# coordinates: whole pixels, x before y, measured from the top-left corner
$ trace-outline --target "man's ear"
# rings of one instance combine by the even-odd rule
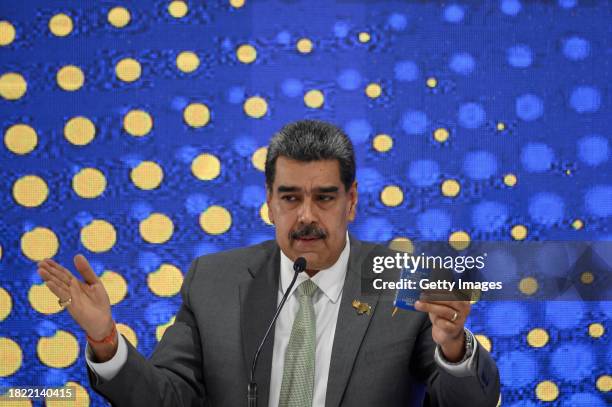
[[[348,219],[352,222],[355,219],[356,215],[356,208],[358,200],[357,182],[355,180],[348,191],[349,209]]]
[[[268,217],[271,223],[274,224],[274,217],[273,212],[271,208],[272,207],[271,203],[272,197],[272,193],[270,189],[266,186],[266,202],[268,209]]]

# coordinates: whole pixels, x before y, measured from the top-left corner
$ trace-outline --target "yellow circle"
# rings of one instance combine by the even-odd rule
[[[126,114],[123,121],[123,126],[125,131],[130,135],[140,137],[148,134],[151,130],[153,126],[153,122],[152,118],[148,112],[141,110],[132,110]]]
[[[219,176],[221,168],[221,164],[219,160],[216,156],[207,153],[203,153],[194,159],[192,163],[191,168],[193,175],[197,178],[205,181],[212,180]]]
[[[267,224],[269,225],[273,225],[269,217],[269,208],[266,202],[260,207],[260,211],[259,211],[261,219]]]
[[[114,271],[106,270],[100,277],[100,281],[101,281],[105,289],[108,294],[111,305],[115,305],[124,299],[127,293],[128,289],[126,281],[122,275]]]
[[[589,284],[593,283],[594,279],[594,274],[588,271],[584,271],[586,272],[581,273],[580,279],[583,284]]]
[[[41,227],[37,227],[23,234],[21,240],[21,250],[26,257],[33,261],[40,261],[47,258],[52,258],[58,252],[59,244],[57,237],[53,231],[47,228]]]
[[[390,150],[392,148],[393,144],[393,140],[389,135],[385,134],[378,134],[373,140],[373,147],[376,151],[381,152],[386,152]]]
[[[61,330],[57,330],[53,336],[40,338],[37,344],[37,356],[44,365],[54,368],[65,368],[73,364],[76,360],[79,354],[79,345],[77,339],[71,333]]]
[[[127,340],[136,348],[138,345],[138,340],[135,332],[129,325],[121,323],[116,323],[116,328],[119,334],[121,334],[126,337]]]
[[[456,197],[459,193],[461,189],[461,187],[458,181],[454,179],[447,179],[442,182],[441,187],[441,191],[444,196],[449,197]]]
[[[4,99],[11,100],[16,100],[21,98],[25,93],[27,89],[27,83],[23,76],[18,73],[11,72],[3,74],[0,78],[0,94]]]
[[[213,205],[200,214],[199,221],[201,227],[207,234],[216,235],[224,233],[230,229],[232,222],[231,214],[228,210],[220,206]]]
[[[174,225],[171,219],[166,215],[159,213],[152,213],[145,219],[140,222],[139,229],[141,236],[146,242],[154,244],[162,244],[166,242],[171,238],[174,231]]]
[[[313,44],[311,40],[307,38],[302,38],[297,42],[296,47],[299,53],[306,54],[311,53],[313,48]]]
[[[129,10],[123,7],[118,6],[111,9],[108,14],[107,19],[110,24],[117,28],[122,28],[129,24],[131,17]]]
[[[379,97],[382,93],[382,89],[380,85],[376,83],[371,83],[369,84],[368,84],[365,90],[366,95],[371,98],[374,99]]]
[[[0,21],[0,46],[5,46],[10,44],[14,41],[16,33],[15,29],[11,23],[7,21]]]
[[[435,88],[437,85],[437,79],[434,77],[428,77],[426,81],[426,85],[430,88]]]
[[[496,128],[498,131],[502,131],[506,129],[506,126],[504,122],[498,122],[496,126]]]
[[[4,288],[0,287],[0,322],[6,319],[11,312],[12,308],[12,299],[10,295]]]
[[[476,335],[474,335],[479,344],[483,346],[484,350],[485,349],[489,352],[491,351],[492,345],[490,340],[487,336],[478,334]]]
[[[89,407],[91,401],[88,393],[86,389],[78,383],[72,381],[68,381],[62,386],[71,388],[75,396],[74,399],[68,400],[63,400],[58,398],[54,399],[49,399],[45,400],[46,407]]]
[[[602,392],[609,392],[612,388],[612,377],[608,375],[602,375],[597,379],[596,383],[596,387]]]
[[[437,142],[442,143],[448,140],[449,136],[449,131],[445,128],[439,128],[435,130],[433,134],[434,138]]]
[[[583,221],[580,219],[576,219],[572,222],[572,226],[575,230],[579,230],[583,228],[584,226],[584,221]]]
[[[95,136],[96,130],[95,126],[91,120],[86,117],[78,116],[70,119],[64,126],[64,135],[67,140],[74,145],[81,146],[85,145],[91,142]]]
[[[243,63],[249,64],[255,61],[257,57],[257,53],[256,48],[249,44],[243,44],[238,47],[236,51],[236,55],[238,60]]]
[[[464,231],[454,231],[449,237],[449,242],[450,246],[457,250],[463,250],[467,248],[470,244],[471,239],[468,233]]]
[[[209,109],[205,104],[201,103],[192,103],[185,108],[183,113],[183,117],[186,123],[190,126],[195,128],[199,128],[204,126],[208,124],[210,120],[210,113]]]
[[[188,51],[183,51],[177,56],[176,61],[176,65],[179,70],[186,73],[190,73],[194,71],[199,67],[200,61],[198,56],[194,52]]]
[[[50,19],[49,24],[49,28],[52,33],[56,36],[60,37],[64,37],[71,33],[73,29],[73,23],[71,17],[65,14],[61,13],[55,15]]]
[[[304,102],[307,107],[312,108],[320,108],[324,103],[324,97],[323,93],[319,90],[314,89],[307,92],[304,96]]]
[[[188,12],[188,8],[187,4],[183,1],[172,1],[168,6],[168,11],[171,16],[176,18],[180,18],[184,17],[187,13]]]
[[[512,187],[516,185],[517,181],[517,179],[516,175],[515,175],[511,173],[505,175],[503,180],[505,185]]]
[[[150,290],[156,295],[162,297],[170,297],[176,295],[180,290],[183,280],[183,276],[180,269],[173,265],[169,264],[162,264],[158,269],[152,272],[147,275],[147,283]]]
[[[533,295],[538,289],[538,283],[536,279],[532,277],[524,277],[519,283],[519,288],[522,293],[526,295]]]
[[[511,231],[511,235],[513,239],[518,240],[524,240],[526,237],[528,232],[526,227],[523,225],[516,225],[512,227]]]
[[[57,313],[63,310],[58,303],[58,298],[44,283],[37,285],[35,284],[31,286],[28,292],[28,299],[33,309],[43,314],[48,315]]]
[[[116,75],[121,81],[128,82],[133,82],[137,80],[141,75],[141,67],[140,63],[136,60],[132,58],[125,58],[117,63],[115,70]]]
[[[245,102],[243,106],[245,113],[249,116],[255,118],[260,118],[264,116],[267,112],[268,107],[265,99],[261,97],[257,96],[249,97]]]
[[[260,148],[256,150],[252,156],[251,160],[254,167],[260,171],[265,171],[265,165],[267,153],[267,147],[260,147]]]
[[[594,323],[590,324],[588,329],[589,333],[590,336],[594,338],[598,338],[604,335],[605,331],[605,330],[604,326],[600,323]]]
[[[85,79],[84,74],[80,68],[76,66],[72,65],[66,65],[60,69],[57,73],[56,78],[58,86],[62,89],[68,91],[75,91],[79,89],[83,86]]]
[[[151,190],[157,188],[162,182],[164,175],[162,168],[156,163],[152,161],[143,161],[133,168],[130,174],[130,177],[135,186],[144,190]]]
[[[95,168],[83,168],[76,174],[74,176],[72,180],[72,187],[76,194],[81,198],[90,199],[98,197],[104,192],[107,184],[107,181],[103,173],[99,170]]]
[[[389,186],[386,186],[382,191],[380,195],[380,199],[385,206],[394,207],[400,205],[403,201],[403,193],[400,187],[393,185]]]
[[[545,329],[539,328],[534,328],[528,333],[527,337],[527,341],[529,345],[536,348],[540,348],[544,346],[548,343],[549,339],[549,334]]]
[[[245,0],[230,0],[230,5],[235,8],[239,8],[244,6],[245,2]]]
[[[0,359],[3,363],[0,363],[0,377],[5,377],[13,375],[21,366],[23,357],[22,348],[10,338],[0,337]]]
[[[389,244],[389,248],[393,250],[399,251],[407,253],[413,253],[414,251],[414,246],[411,240],[407,238],[403,237],[397,237],[392,240]]]
[[[13,196],[15,200],[19,205],[30,208],[39,206],[47,199],[49,192],[46,182],[41,178],[35,175],[26,175],[16,181],[13,186]]]
[[[158,342],[160,341],[167,328],[173,324],[175,320],[175,316],[173,316],[167,323],[163,324],[157,326],[156,331],[156,338]]]
[[[31,126],[24,124],[15,124],[6,130],[4,140],[7,149],[15,154],[22,155],[30,153],[37,145],[38,140],[36,132]]]
[[[554,382],[546,380],[548,381],[543,381],[539,383],[536,387],[536,395],[540,400],[545,401],[553,401],[558,397],[559,391],[557,386]]]
[[[105,252],[111,249],[116,242],[116,232],[114,226],[110,223],[104,220],[93,220],[91,223],[82,228],[80,235],[80,239],[82,243],[89,251],[97,253]]]
[[[369,33],[367,32],[360,32],[358,35],[358,40],[362,43],[366,43],[370,41],[371,37]]]

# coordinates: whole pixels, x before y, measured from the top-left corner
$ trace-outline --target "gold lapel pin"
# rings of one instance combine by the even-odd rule
[[[358,314],[361,315],[365,313],[365,314],[370,315],[371,313],[371,307],[369,304],[360,301],[356,299],[352,301],[352,307],[356,309]]]

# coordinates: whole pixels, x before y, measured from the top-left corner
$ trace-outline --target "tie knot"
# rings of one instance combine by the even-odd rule
[[[299,296],[305,296],[312,297],[318,288],[316,284],[311,281],[313,280],[307,279],[299,285],[297,289]]]

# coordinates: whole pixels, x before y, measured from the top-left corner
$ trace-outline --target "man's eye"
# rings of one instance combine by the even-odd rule
[[[296,200],[296,197],[295,196],[285,195],[287,196],[282,196],[281,199],[289,202],[292,202]]]
[[[330,201],[334,199],[334,197],[333,196],[325,195],[321,195],[323,196],[319,196],[319,200],[324,201]]]

